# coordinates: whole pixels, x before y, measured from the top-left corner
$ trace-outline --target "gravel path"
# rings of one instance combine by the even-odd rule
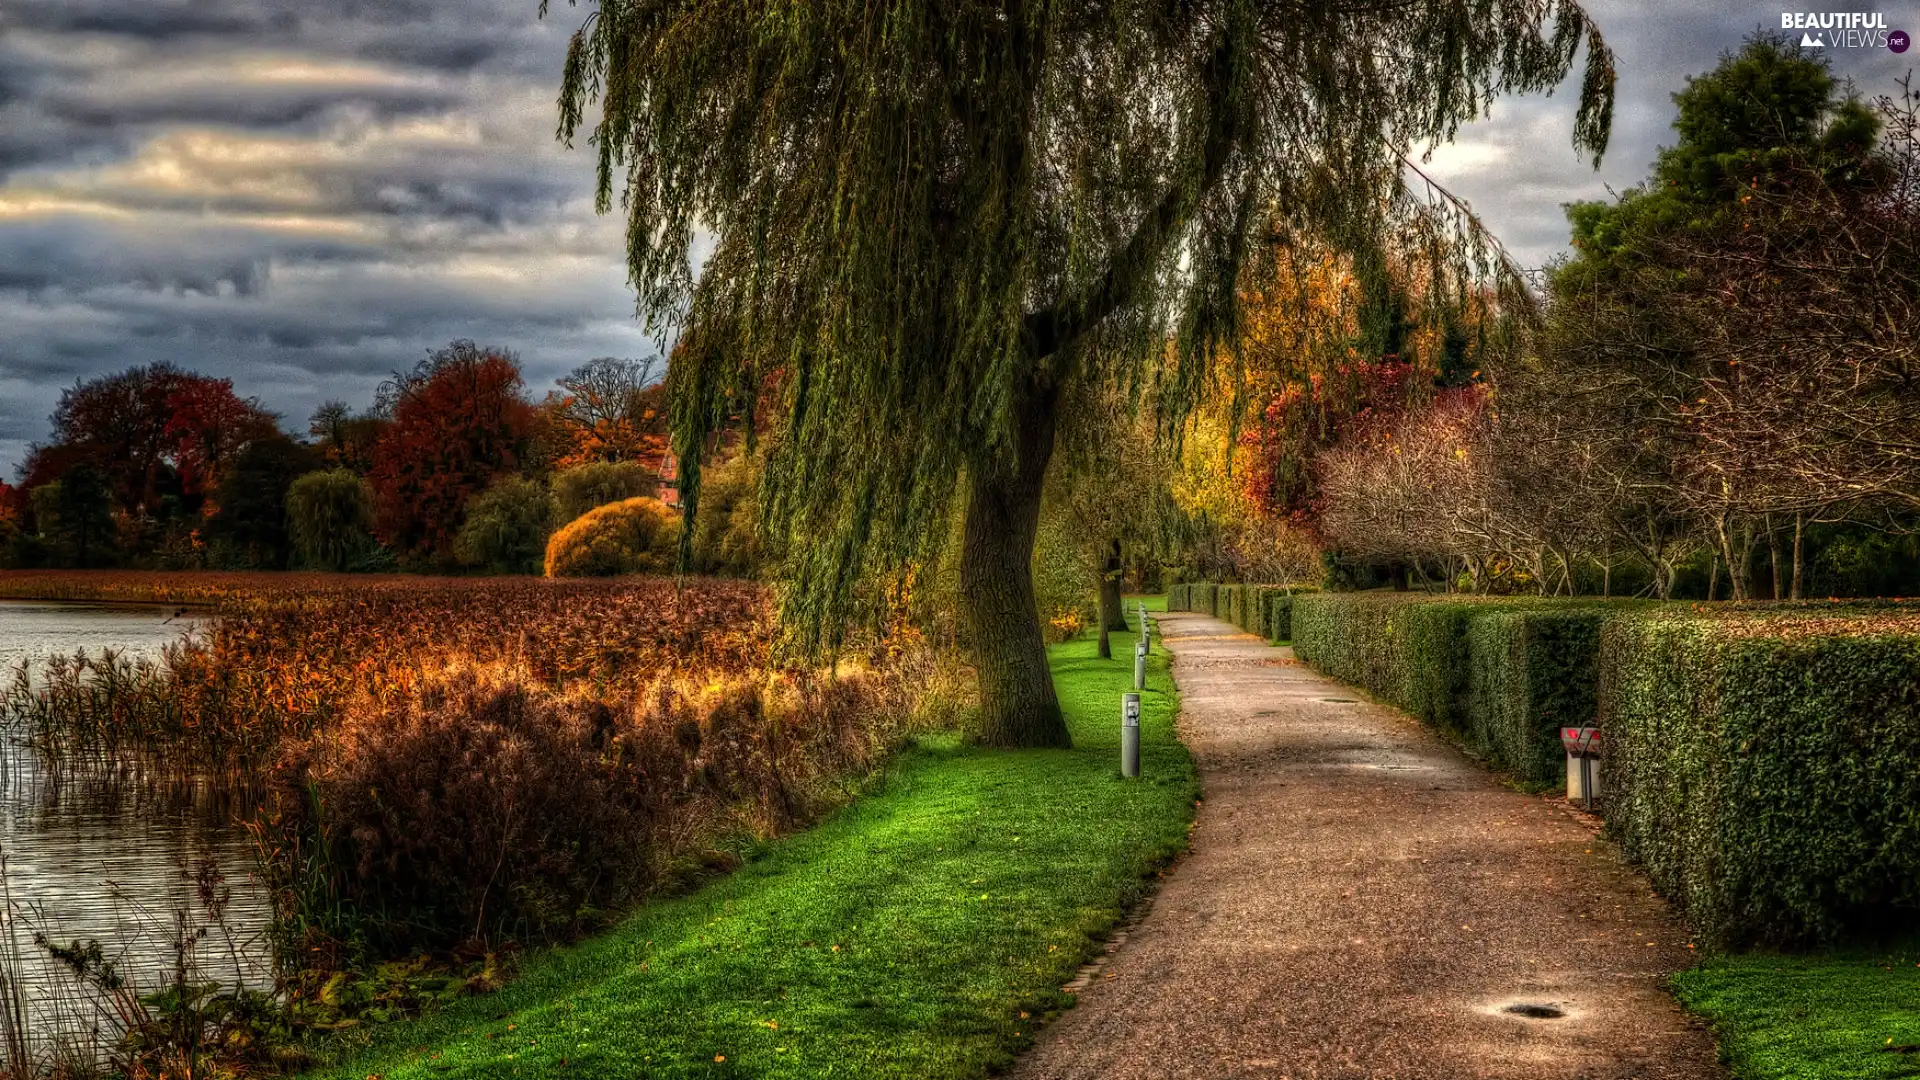
[[[1582,1078],[1720,1078],[1713,1039],[1665,993],[1664,978],[1691,960],[1684,929],[1584,818],[1556,801],[1512,792],[1409,718],[1311,670],[1281,650],[1205,616],[1169,612],[1160,621],[1182,697],[1181,732],[1200,766],[1205,792],[1190,857],[1167,880],[1146,916],[1012,1074],[1030,1080],[1161,1078]],[[1534,1020],[1505,1010],[1516,1005],[1547,1006],[1563,1016]]]

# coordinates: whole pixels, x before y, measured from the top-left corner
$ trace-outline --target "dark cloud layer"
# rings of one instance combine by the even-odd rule
[[[555,145],[555,92],[567,34],[587,9],[558,5],[543,23],[534,0],[0,0],[0,386],[0,473],[11,473],[65,385],[109,370],[164,359],[227,377],[297,425],[323,399],[367,402],[376,381],[453,337],[470,337],[519,350],[536,387],[592,355],[645,355],[654,345],[632,318],[617,223],[591,213],[591,157]],[[1598,0],[1590,6],[1621,58],[1621,94],[1612,148],[1598,173],[1571,150],[1572,86],[1551,97],[1508,100],[1434,156],[1433,172],[1476,207],[1524,263],[1538,266],[1565,248],[1560,204],[1635,183],[1668,133],[1671,92],[1758,26],[1778,26],[1780,7],[1695,0],[1654,5]],[[1872,93],[1887,89],[1905,59],[1881,53],[1835,53],[1836,68]],[[1888,14],[1920,30],[1919,9]]]
[[[646,355],[655,344],[633,320],[617,222],[591,212],[591,156],[556,145],[554,98],[567,35],[582,13],[558,5],[554,19],[538,20],[536,0],[0,0],[0,327],[0,474],[11,474],[63,389],[78,379],[163,358],[231,379],[297,427],[323,399],[366,403],[377,381],[457,336],[516,349],[537,391],[569,367],[597,355]]]

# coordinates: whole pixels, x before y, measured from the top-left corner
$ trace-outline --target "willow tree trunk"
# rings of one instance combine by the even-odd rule
[[[1104,630],[1129,631],[1123,600],[1122,583],[1124,568],[1119,541],[1113,540],[1103,563],[1099,596],[1100,616]]]
[[[1064,747],[1072,745],[1052,682],[1038,618],[1031,568],[1045,474],[1053,449],[1055,426],[1053,394],[1044,392],[1025,395],[1019,404],[1010,462],[971,468],[960,568],[963,617],[976,663],[981,709],[980,739],[988,745],[1008,747]]]
[[[1123,603],[1117,580],[1112,574],[1111,562],[1103,566],[1096,583],[1098,640],[1097,653],[1100,659],[1111,659],[1111,631],[1118,629],[1123,631],[1127,629],[1121,608]],[[1114,625],[1116,618],[1119,623],[1118,628]]]

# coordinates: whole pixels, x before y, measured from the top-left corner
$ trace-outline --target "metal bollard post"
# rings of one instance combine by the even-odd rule
[[[1121,753],[1121,769],[1124,777],[1137,779],[1140,775],[1140,693],[1124,693],[1123,697]]]
[[[1140,628],[1140,640],[1146,643],[1149,639],[1149,630],[1147,616],[1147,612],[1144,601],[1140,601],[1138,607],[1138,616]]]
[[[1146,663],[1149,647],[1146,642],[1141,642],[1136,645],[1134,661],[1134,683],[1136,691],[1144,690]]]

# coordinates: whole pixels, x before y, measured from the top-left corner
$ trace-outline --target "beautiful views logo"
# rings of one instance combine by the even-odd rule
[[[1910,45],[1910,37],[1905,31],[1889,29],[1884,12],[1782,12],[1781,29],[1802,31],[1801,46],[1805,48],[1886,48],[1896,53],[1904,53]]]

